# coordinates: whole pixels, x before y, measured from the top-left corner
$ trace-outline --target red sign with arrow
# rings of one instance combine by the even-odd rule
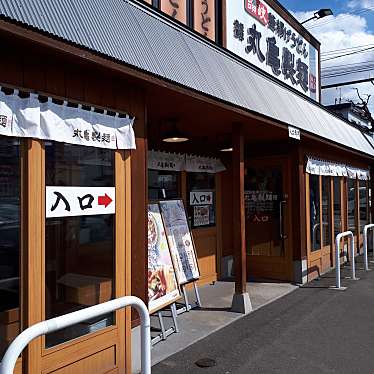
[[[105,195],[103,196],[98,196],[98,205],[104,205],[106,209],[108,205],[113,201],[110,196],[108,196],[105,192]]]

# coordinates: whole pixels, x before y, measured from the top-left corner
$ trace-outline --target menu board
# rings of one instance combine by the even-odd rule
[[[148,207],[148,301],[149,312],[152,313],[176,301],[180,296],[180,294],[176,278],[163,223],[158,204],[149,204]]]
[[[163,219],[172,257],[176,272],[177,279],[179,284],[184,284],[199,279],[200,275],[199,271],[191,233],[190,232],[187,219],[186,214],[182,200],[170,200],[168,201],[162,201],[159,203]]]

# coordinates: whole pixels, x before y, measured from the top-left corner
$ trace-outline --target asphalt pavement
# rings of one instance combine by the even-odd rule
[[[180,374],[189,373],[200,374],[263,373],[302,374],[317,373],[362,374],[374,372],[374,271],[364,272],[361,257],[357,266],[357,275],[361,280],[355,281],[344,278],[349,276],[349,267],[342,269],[342,285],[348,287],[346,291],[336,291],[328,288],[335,283],[335,274],[331,272],[262,308],[238,320],[163,361],[152,368],[152,374]],[[201,368],[195,364],[200,360],[205,364],[215,364],[215,366]],[[374,263],[369,265],[374,269]]]

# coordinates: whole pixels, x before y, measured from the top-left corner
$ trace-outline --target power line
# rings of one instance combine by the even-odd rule
[[[329,73],[343,71],[360,69],[370,67],[374,65],[374,61],[366,61],[368,62],[353,63],[355,64],[338,65],[325,68],[321,70],[322,72],[327,74]]]
[[[321,77],[324,78],[333,77],[350,74],[355,74],[363,72],[370,71],[374,69],[374,64],[372,63],[373,64],[368,64],[358,67],[355,66],[347,68],[343,68],[332,70],[326,72],[322,72]]]
[[[322,68],[322,70],[329,70],[335,68],[351,66],[366,64],[373,63],[374,61],[373,59],[368,60],[362,61],[350,63],[342,63],[334,65],[330,65]]]
[[[368,60],[366,61],[362,61],[354,63],[346,64],[331,65],[331,66],[324,67],[320,70],[325,71],[338,70],[341,68],[345,68],[350,67],[370,65],[370,64],[374,63],[374,61],[372,60]]]
[[[368,65],[361,68],[342,69],[340,70],[333,71],[322,74],[321,73],[321,77],[325,78],[327,77],[331,77],[349,74],[357,74],[357,73],[369,71],[374,69],[374,64],[372,65]]]
[[[327,85],[323,85],[322,84],[321,89],[327,89],[332,88],[339,87],[356,84],[364,83],[368,82],[372,82],[374,79],[374,78],[366,78],[368,79],[364,79],[352,81],[343,82],[334,84]]]
[[[343,54],[336,56],[326,58],[321,60],[321,62],[324,62],[343,57],[357,54],[362,53],[367,53],[369,51],[374,49],[374,45],[373,47],[369,47],[358,51],[355,51]]]
[[[367,72],[374,70],[374,64],[373,66],[361,69],[354,70],[350,70],[334,73],[323,75],[320,77],[325,79],[328,78],[334,78],[343,76]]]
[[[324,55],[324,56],[332,54],[337,54],[335,53],[350,51],[356,49],[367,47],[374,46],[374,44],[364,44],[366,45],[361,45],[353,47],[340,49],[334,50],[323,52],[322,51],[321,56]]]

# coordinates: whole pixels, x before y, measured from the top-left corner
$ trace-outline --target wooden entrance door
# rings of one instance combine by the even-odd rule
[[[291,209],[289,199],[288,160],[280,157],[254,160],[249,160],[246,167],[245,186],[246,240],[248,258],[247,262],[249,276],[283,280],[291,280],[291,252],[289,246],[289,216]]]
[[[333,178],[326,176],[312,175],[306,174],[306,190],[307,212],[307,235],[308,257],[308,280],[312,280],[329,270],[333,265],[333,247],[334,243],[333,220]]]
[[[334,241],[333,239],[332,226],[332,195],[333,181],[331,177],[323,176],[320,178],[321,192],[321,235],[321,242],[322,246],[321,253],[321,272],[324,273],[331,269],[333,265],[332,250]]]

